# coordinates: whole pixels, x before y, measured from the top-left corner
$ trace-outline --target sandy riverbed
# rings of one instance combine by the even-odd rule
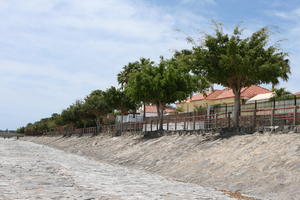
[[[74,136],[65,138],[59,137],[25,137],[24,139],[38,143],[45,144],[70,152],[91,157],[94,159],[103,161],[128,167],[147,171],[177,180],[198,184],[202,186],[242,193],[260,199],[289,200],[300,200],[300,134],[255,134],[251,135],[236,136],[226,139],[208,140],[204,137],[199,135],[179,136],[178,135],[166,136],[154,139],[143,139],[139,136],[130,136],[113,137],[107,136],[87,137],[89,136],[80,137]]]
[[[68,153],[42,145],[35,144],[30,142],[7,139],[0,139],[0,192],[0,200],[35,199],[115,199],[141,199],[145,200],[150,199],[164,199],[177,200],[187,199],[212,200],[221,200],[232,199],[224,194],[213,189],[201,187],[197,185],[173,181],[160,176],[147,173],[140,171],[103,163],[88,159],[84,157]]]

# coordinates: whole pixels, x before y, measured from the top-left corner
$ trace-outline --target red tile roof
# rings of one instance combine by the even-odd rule
[[[232,89],[228,88],[226,88],[222,90],[216,90],[212,92],[209,93],[207,97],[201,94],[194,95],[191,99],[191,101],[195,101],[207,99],[209,100],[213,100],[229,98],[233,98],[234,96]],[[253,85],[245,88],[242,88],[241,93],[241,97],[246,98],[251,98],[259,94],[262,94],[271,92],[271,91],[267,89],[260,86]]]
[[[156,105],[146,105],[145,107],[146,113],[157,113],[157,109]],[[165,111],[167,113],[171,113],[175,112],[175,109],[169,108],[165,108],[164,112]]]
[[[300,92],[298,92],[293,95],[297,96],[300,96]]]
[[[263,94],[272,92],[271,90],[264,88],[260,86],[254,85],[251,86],[246,88],[243,88],[242,93],[241,91],[241,96],[244,97],[251,98],[259,94]]]
[[[227,87],[226,89],[221,90],[217,90],[213,91],[209,96],[208,95],[206,99],[212,100],[215,99],[219,99],[219,97],[226,96],[228,96],[228,92],[227,89],[228,91]]]
[[[210,91],[208,92],[206,92],[206,94],[199,93],[195,95],[190,98],[189,98],[185,101],[189,101],[187,100],[192,101],[197,101],[207,99],[205,98],[213,92]]]

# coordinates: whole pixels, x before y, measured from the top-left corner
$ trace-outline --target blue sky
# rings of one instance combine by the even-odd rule
[[[162,55],[167,57],[171,55],[173,50],[190,47],[184,39],[187,35],[198,36],[202,33],[208,33],[212,31],[211,21],[215,20],[223,23],[225,31],[229,31],[237,24],[242,23],[246,35],[264,26],[273,27],[272,43],[282,39],[281,48],[289,53],[291,62],[292,72],[289,82],[280,84],[293,92],[300,91],[300,68],[300,59],[297,55],[300,51],[300,2],[295,0],[282,1],[278,0],[254,0],[250,1],[244,0],[131,0],[21,0],[0,0],[0,74],[0,129],[13,129],[60,111],[78,99],[83,98],[95,89],[105,89],[112,85],[117,86],[116,75],[124,65],[141,57],[147,57],[156,60]]]

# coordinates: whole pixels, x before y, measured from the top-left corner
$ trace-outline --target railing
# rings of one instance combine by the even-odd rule
[[[271,108],[265,109],[261,109],[245,110],[241,111],[239,119],[239,124],[243,127],[251,127],[255,128],[258,127],[265,126],[300,125],[300,115],[299,110],[300,106],[292,106],[290,107]],[[198,115],[196,114],[188,116],[169,116],[163,120],[163,130],[169,131],[173,131],[208,130],[215,129],[228,128],[232,127],[233,121],[232,112],[228,112],[226,113],[219,113],[207,115]],[[159,119],[155,117],[145,119],[144,131],[154,131],[158,130],[159,126]]]
[[[171,115],[164,117],[162,130],[169,131],[207,131],[233,127],[233,119],[231,111],[226,113],[219,113],[207,115],[208,114],[190,113],[186,113],[183,115]],[[245,127],[250,127],[254,128],[267,126],[300,125],[300,105],[295,106],[271,108],[262,109],[264,108],[254,109],[242,110],[239,119],[240,126]],[[44,134],[51,135],[59,134],[62,135],[70,135],[74,134],[81,135],[89,134],[96,135],[102,133],[106,133],[119,134],[125,132],[131,132],[135,133],[150,132],[159,130],[159,126],[160,122],[158,117],[148,117],[142,122],[118,123],[114,125],[103,125],[97,129],[97,127],[92,127],[69,130],[47,132]]]

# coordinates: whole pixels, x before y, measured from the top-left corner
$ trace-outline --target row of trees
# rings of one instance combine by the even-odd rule
[[[82,100],[78,100],[67,108],[63,110],[60,114],[54,113],[51,117],[42,119],[34,123],[30,123],[25,127],[18,128],[18,132],[26,133],[31,134],[40,134],[47,131],[68,129],[81,128],[89,126],[97,126],[98,132],[102,123],[108,124],[113,123],[114,118],[113,115],[119,112],[124,114],[124,113],[135,110],[137,105],[126,96],[124,91],[123,91],[114,87],[112,87],[104,91],[100,90],[96,90],[92,92]],[[110,116],[107,114],[112,114]]]
[[[40,132],[54,128],[70,126],[74,127],[90,125],[94,123],[99,127],[109,113],[119,113],[123,114],[136,110],[141,104],[155,104],[157,107],[157,112],[160,119],[160,129],[162,129],[163,119],[163,111],[166,105],[183,100],[195,92],[204,92],[209,88],[211,84],[217,84],[222,86],[231,88],[235,96],[233,119],[235,126],[239,126],[240,100],[240,96],[242,88],[255,84],[277,84],[281,79],[286,81],[290,72],[289,62],[287,58],[287,53],[283,52],[276,45],[269,45],[269,39],[270,33],[267,28],[263,28],[255,32],[248,37],[242,37],[242,30],[237,26],[231,35],[224,33],[220,24],[215,24],[215,33],[211,35],[207,34],[199,45],[192,37],[187,40],[193,44],[193,48],[176,51],[172,57],[168,59],[161,57],[157,63],[148,59],[142,58],[123,67],[123,69],[117,76],[120,88],[111,87],[105,91],[98,90],[94,91],[82,101],[77,101],[68,108],[63,110],[61,114],[54,114],[50,117],[24,127],[24,131]]]

